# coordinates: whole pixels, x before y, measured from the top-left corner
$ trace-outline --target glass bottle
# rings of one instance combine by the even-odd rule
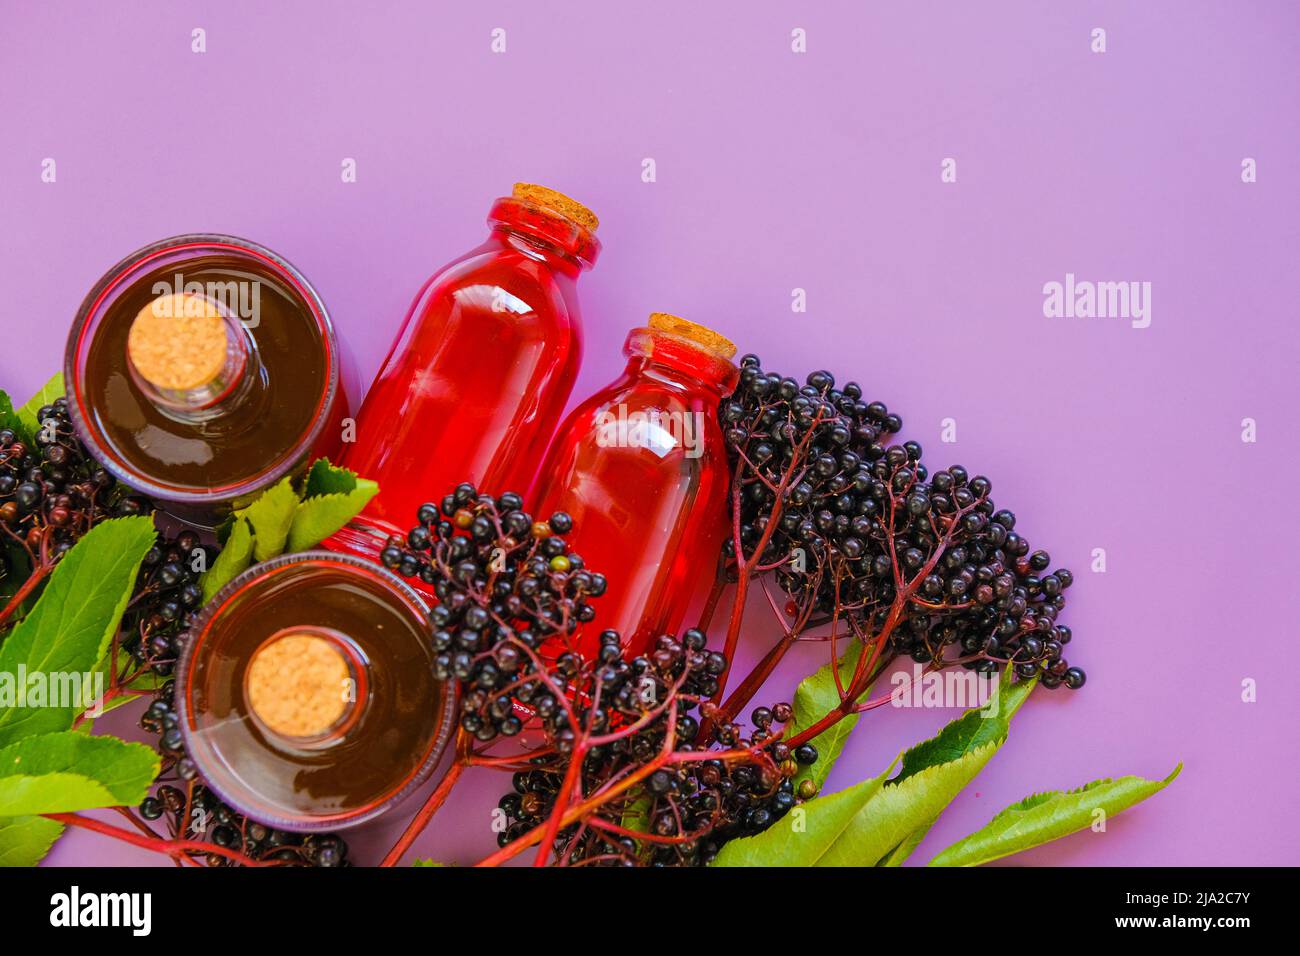
[[[348,410],[338,344],[321,298],[296,268],[267,248],[230,236],[203,234],[168,238],[135,252],[107,272],[84,299],[69,335],[64,372],[70,415],[84,443],[108,471],[124,483],[157,499],[169,514],[208,527],[314,457],[336,455]]]
[[[205,606],[188,634],[177,665],[175,699],[186,751],[212,789],[232,807],[255,820],[285,830],[320,831],[359,825],[398,804],[430,775],[455,730],[456,689],[434,677],[429,615],[418,595],[399,578],[368,560],[318,550],[277,557],[253,567],[231,581]]]
[[[358,415],[355,441],[345,447],[343,465],[379,483],[380,491],[353,523],[330,539],[327,546],[373,557],[391,535],[413,526],[420,503],[439,499],[464,480],[491,494],[523,490],[531,483],[571,392],[581,358],[582,335],[576,283],[579,274],[593,264],[599,252],[596,215],[558,191],[517,183],[511,196],[497,199],[488,215],[490,234],[482,244],[434,274],[420,291]]]
[[[739,373],[731,361],[736,346],[714,331],[671,315],[655,313],[645,328],[632,329],[626,341],[627,368],[619,378],[575,409],[560,430],[543,466],[533,496],[537,514],[568,512],[574,525],[567,539],[589,569],[605,574],[608,590],[594,603],[597,627],[585,637],[594,652],[599,629],[616,628],[633,654],[644,652],[660,634],[676,633],[692,606],[704,598],[714,582],[727,526],[728,460],[717,412],[721,398],[734,389]]]

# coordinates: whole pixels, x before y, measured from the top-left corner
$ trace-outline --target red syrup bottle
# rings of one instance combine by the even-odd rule
[[[595,604],[597,625],[618,630],[632,654],[644,653],[658,635],[676,632],[690,610],[701,602],[714,583],[727,525],[728,460],[718,414],[720,399],[735,389],[739,370],[730,362],[736,347],[716,332],[674,316],[658,313],[651,315],[648,328],[632,329],[623,348],[629,363],[619,378],[575,409],[557,435],[532,496],[538,516],[563,511],[572,517],[572,531],[565,537],[588,568],[606,575],[607,591]],[[582,649],[592,654],[598,649],[596,629],[583,638]]]
[[[421,289],[357,417],[356,441],[345,448],[343,465],[379,483],[380,491],[353,523],[332,537],[325,546],[369,557],[376,557],[390,535],[402,534],[414,524],[420,504],[439,499],[464,480],[491,494],[528,489],[567,403],[580,364],[582,339],[576,280],[598,257],[597,217],[582,205],[558,192],[535,185],[515,184],[512,196],[496,200],[487,219],[492,231],[482,244],[434,274]]]

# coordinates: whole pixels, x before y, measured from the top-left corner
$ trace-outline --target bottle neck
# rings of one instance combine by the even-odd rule
[[[628,376],[650,378],[691,391],[707,393],[711,401],[717,401],[734,390],[738,379],[738,369],[725,357],[685,337],[650,328],[637,328],[630,332],[623,351],[628,357]]]
[[[525,199],[504,196],[494,203],[488,217],[488,223],[499,240],[527,254],[541,256],[558,268],[576,276],[582,270],[591,268],[599,254],[600,243],[593,233],[581,224],[549,208]]]

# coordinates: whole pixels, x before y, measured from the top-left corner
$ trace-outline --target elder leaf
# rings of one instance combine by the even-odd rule
[[[718,867],[755,866],[817,866],[859,813],[880,791],[891,765],[883,774],[832,794],[817,797],[796,807],[766,830],[754,836],[728,841],[711,864]]]
[[[36,604],[0,645],[0,680],[9,675],[15,682],[20,672],[43,676],[48,686],[54,677],[92,674],[104,657],[131,593],[141,561],[155,541],[156,533],[151,517],[130,517],[104,521],[85,534],[57,564]],[[0,709],[0,747],[25,736],[69,729],[80,708],[75,701],[65,706],[10,706]]]
[[[319,459],[312,466],[305,485],[305,498],[296,507],[289,532],[287,550],[293,552],[310,549],[343,527],[378,493],[379,486],[371,480],[359,478],[354,472],[333,466],[326,459]]]
[[[236,512],[236,516],[246,520],[252,532],[254,559],[259,562],[264,561],[283,553],[298,502],[290,477],[286,478],[265,491],[250,505]]]
[[[1180,762],[1164,780],[1151,780],[1136,776],[1097,780],[1078,789],[1064,792],[1056,791],[1032,795],[1000,811],[988,824],[942,851],[929,862],[929,866],[975,866],[1035,847],[1090,827],[1097,818],[1096,811],[1101,809],[1107,817],[1115,815],[1164,789],[1179,775],[1183,766]]]
[[[63,824],[34,814],[13,817],[0,818],[0,868],[34,866],[44,857],[63,830]]]
[[[146,796],[159,771],[161,759],[154,749],[143,744],[130,743],[111,737],[93,737],[71,730],[26,737],[0,749],[0,816],[10,817],[136,804]]]
[[[796,690],[793,703],[794,716],[783,733],[783,739],[791,739],[824,717],[841,704],[841,698],[830,660],[815,672],[802,680]],[[796,788],[804,778],[812,779],[820,790],[860,716],[854,713],[845,716],[810,741],[817,748],[818,758],[811,766],[802,766],[792,781]],[[854,637],[839,658],[840,684],[847,688],[864,646]]]
[[[30,440],[36,435],[40,428],[40,423],[37,417],[37,411],[65,394],[65,387],[63,375],[60,371],[54,375],[42,388],[25,403],[15,411],[24,429],[24,437]]]
[[[229,533],[224,545],[209,569],[200,577],[204,603],[210,600],[227,583],[250,566],[253,559],[253,536],[247,521],[240,516],[231,523]]]

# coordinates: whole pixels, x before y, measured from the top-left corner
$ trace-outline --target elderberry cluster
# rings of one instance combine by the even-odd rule
[[[563,535],[573,527],[569,515],[557,512],[547,521],[533,521],[517,494],[486,495],[464,482],[438,504],[427,503],[418,510],[418,524],[404,537],[391,537],[379,558],[386,567],[432,585],[439,602],[432,612],[435,671],[440,679],[456,679],[462,688],[460,727],[480,741],[518,734],[524,725],[520,714],[531,712],[546,720],[559,710],[556,694],[566,691],[578,659],[571,640],[578,627],[595,616],[589,600],[605,593],[605,576],[587,570],[581,557],[569,551]],[[554,661],[550,686],[531,678],[541,666],[541,653]]]
[[[715,709],[705,701],[717,690],[717,677],[727,665],[723,655],[708,651],[705,633],[691,629],[680,637],[660,636],[650,654],[626,660],[615,631],[603,632],[597,661],[576,663],[571,686],[574,713],[544,720],[545,738],[557,752],[535,757],[513,777],[514,790],[498,802],[508,824],[497,839],[503,847],[544,823],[556,808],[559,792],[571,763],[575,736],[598,737],[604,742],[582,749],[581,788],[584,797],[598,796],[639,771],[654,768],[641,783],[619,798],[600,804],[591,816],[560,831],[554,847],[555,860],[571,865],[631,865],[688,866],[709,864],[728,840],[764,831],[816,790],[811,781],[793,784],[800,768],[817,760],[816,748],[807,744],[793,749],[774,737],[773,725],[792,719],[790,704],[755,708],[749,733],[732,723],[715,727],[709,747],[694,743],[700,726],[694,712],[711,715]]]
[[[95,461],[74,433],[65,398],[60,398],[38,410],[39,425],[30,442],[10,428],[0,429],[0,545],[0,561],[14,550],[9,545],[25,549],[35,561],[52,563],[66,553],[81,536],[102,519],[148,512],[148,502],[124,492],[108,472]],[[0,567],[0,575],[19,573],[20,569],[7,566]]]
[[[737,391],[721,405],[721,414],[741,489],[741,541],[747,559],[770,530],[758,562],[776,568],[777,580],[791,599],[789,612],[815,611],[822,619],[836,612],[866,636],[890,627],[889,650],[922,663],[953,664],[983,672],[1013,665],[1021,678],[1039,675],[1044,687],[1081,687],[1087,677],[1062,656],[1072,636],[1068,626],[1056,624],[1073,578],[1068,568],[1052,571],[1049,553],[1032,548],[1017,530],[1014,512],[994,506],[989,479],[955,465],[930,475],[917,442],[887,443],[903,423],[881,403],[863,403],[861,387],[851,382],[838,389],[829,371],[814,371],[800,388],[792,379],[763,371],[757,356],[746,355]]]
[[[185,754],[179,719],[174,707],[174,683],[169,680],[161,686],[140,721],[141,729],[161,736],[159,749],[164,759],[156,793],[146,796],[139,808],[140,815],[149,822],[164,819],[171,839],[212,843],[216,847],[237,852],[254,861],[304,866],[331,867],[348,866],[346,842],[334,834],[304,835],[277,830],[246,818],[222,802],[202,781],[193,762]],[[218,867],[237,865],[232,860],[217,853],[200,854],[207,866]]]
[[[580,641],[579,629],[596,615],[590,601],[605,592],[605,579],[569,550],[563,536],[573,528],[570,516],[559,512],[543,522],[532,520],[517,494],[485,495],[466,482],[436,504],[423,504],[408,535],[391,537],[379,557],[386,567],[431,586],[439,602],[431,613],[437,675],[460,685],[460,729],[481,743],[514,737],[527,728],[541,736],[544,747],[520,755],[514,790],[499,803],[507,824],[497,837],[503,847],[545,821],[556,807],[556,796],[574,760],[581,759],[581,789],[584,797],[599,797],[609,785],[654,762],[658,766],[638,786],[600,805],[591,815],[621,829],[641,832],[640,839],[577,823],[560,830],[553,849],[557,862],[685,865],[709,862],[728,838],[761,831],[785,814],[800,799],[793,781],[800,763],[812,763],[817,755],[812,745],[792,749],[773,738],[772,723],[790,719],[790,705],[755,710],[753,731],[747,734],[737,724],[719,723],[707,746],[697,742],[703,716],[715,713],[707,701],[718,692],[726,656],[708,650],[704,632],[689,629],[679,639],[662,635],[648,654],[628,659],[618,632],[605,629],[592,644]],[[717,750],[717,758],[678,759],[703,749]]]
[[[201,544],[199,536],[191,531],[184,531],[173,538],[162,538],[145,555],[137,579],[133,595],[122,620],[122,646],[140,666],[151,670],[160,677],[170,676],[178,659],[189,625],[203,602],[203,593],[200,584],[202,569],[210,566],[215,550]]]

